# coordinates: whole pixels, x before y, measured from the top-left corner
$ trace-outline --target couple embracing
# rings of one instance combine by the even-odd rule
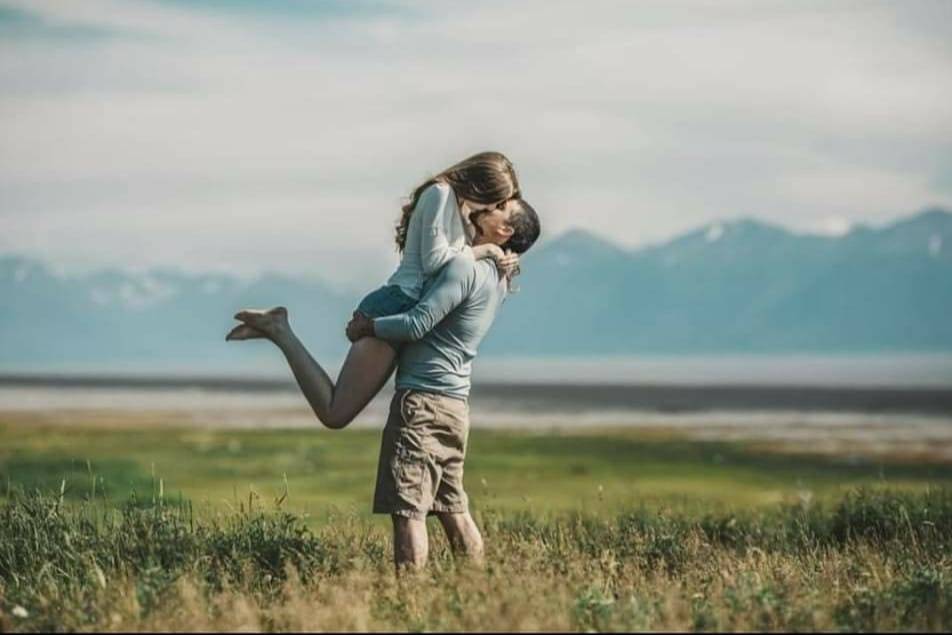
[[[452,166],[416,188],[404,209],[395,236],[401,262],[386,284],[363,298],[345,331],[352,344],[335,383],[294,334],[285,308],[239,311],[234,317],[241,322],[226,336],[228,340],[267,338],[281,349],[301,390],[320,422],[336,430],[347,426],[384,385],[396,366],[395,392],[382,439],[373,507],[374,512],[392,516],[396,569],[421,567],[426,562],[428,549],[426,516],[436,514],[455,552],[480,561],[483,541],[471,516],[462,478],[469,426],[468,407],[472,362],[519,270],[519,257],[533,245],[540,233],[539,216],[523,198],[513,164],[501,153],[484,151]]]

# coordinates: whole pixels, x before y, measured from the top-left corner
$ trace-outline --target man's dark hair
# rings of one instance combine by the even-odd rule
[[[520,255],[529,250],[539,237],[541,230],[539,218],[535,210],[524,199],[518,199],[518,209],[513,212],[509,220],[514,232],[510,239],[501,247]]]

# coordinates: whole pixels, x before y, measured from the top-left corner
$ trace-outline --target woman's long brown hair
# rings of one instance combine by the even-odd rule
[[[396,228],[396,244],[400,252],[404,250],[411,216],[424,190],[435,183],[441,182],[449,184],[458,198],[489,206],[497,205],[520,195],[519,185],[512,163],[502,153],[489,151],[476,154],[446,169],[417,187],[413,192],[408,203],[402,207],[402,214]]]

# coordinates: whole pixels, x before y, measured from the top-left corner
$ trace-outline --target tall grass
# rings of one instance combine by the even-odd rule
[[[359,517],[343,515],[319,530],[309,529],[298,517],[278,511],[254,510],[252,502],[230,515],[196,515],[189,504],[133,501],[116,509],[93,502],[71,504],[60,497],[14,491],[0,508],[0,630],[172,629],[177,630],[440,629],[715,630],[949,630],[952,626],[952,491],[937,489],[918,494],[858,489],[831,505],[800,505],[734,514],[659,513],[637,508],[615,516],[570,515],[546,516],[487,510],[478,516],[487,543],[487,561],[482,569],[455,562],[439,532],[433,531],[432,563],[422,574],[397,579],[392,572],[389,532]]]

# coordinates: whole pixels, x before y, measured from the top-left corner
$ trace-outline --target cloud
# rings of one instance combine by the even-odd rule
[[[833,215],[851,221],[877,221],[930,204],[952,204],[952,192],[941,176],[950,172],[952,12],[946,2],[807,2],[395,3],[105,2],[64,3],[52,1],[13,2],[21,35],[0,42],[0,246],[78,262],[321,270],[346,269],[355,283],[392,267],[391,226],[402,196],[422,178],[471,152],[497,147],[515,160],[527,195],[544,216],[547,235],[579,225],[632,245],[661,240],[674,232],[728,216],[755,215],[799,229],[814,229]],[[29,24],[110,34],[100,38],[51,37],[49,29],[31,35]]]

